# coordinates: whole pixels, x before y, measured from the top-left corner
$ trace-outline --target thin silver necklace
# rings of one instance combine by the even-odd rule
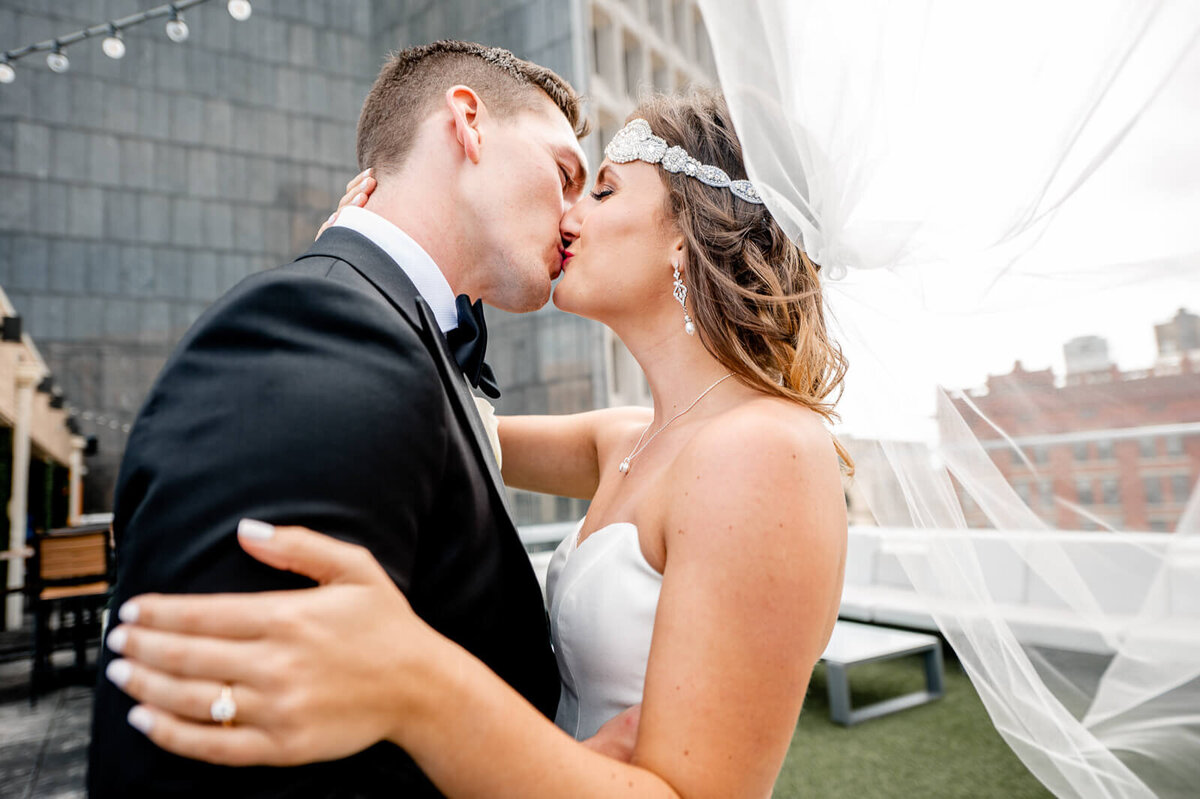
[[[621,474],[627,474],[632,460],[653,441],[655,437],[683,415],[689,411],[722,382],[733,376],[733,373],[728,373],[707,388],[686,408],[676,414],[651,435],[649,439],[642,443],[653,422],[647,424],[633,450],[620,464],[618,468]]]

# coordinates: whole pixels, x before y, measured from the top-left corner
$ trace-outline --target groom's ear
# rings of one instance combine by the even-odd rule
[[[481,138],[479,123],[486,114],[486,108],[476,93],[470,88],[464,85],[456,85],[447,90],[445,100],[453,118],[456,137],[466,156],[473,163],[479,163]]]

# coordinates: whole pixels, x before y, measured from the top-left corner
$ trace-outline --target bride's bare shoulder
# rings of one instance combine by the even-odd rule
[[[840,464],[833,439],[820,414],[791,402],[764,398],[750,400],[710,419],[680,453],[674,464],[669,514],[679,522],[688,519],[694,523],[726,519],[735,528],[754,527],[785,530],[798,526],[838,528],[843,526],[845,509]]]
[[[736,462],[749,466],[752,462],[760,462],[767,468],[782,466],[791,461],[798,461],[810,468],[826,468],[838,472],[837,456],[832,437],[822,416],[809,408],[781,398],[762,397],[746,401],[711,419],[695,436],[686,454],[692,460],[694,468],[718,468]]]

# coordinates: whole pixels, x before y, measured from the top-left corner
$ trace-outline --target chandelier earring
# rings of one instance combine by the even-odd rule
[[[678,264],[672,264],[674,272],[674,285],[673,292],[674,296],[683,308],[684,312],[685,330],[688,335],[694,335],[695,331],[695,326],[688,312],[686,304],[687,289],[682,280]]]

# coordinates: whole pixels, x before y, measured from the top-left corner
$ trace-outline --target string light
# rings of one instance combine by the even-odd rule
[[[116,26],[110,23],[109,28],[110,35],[102,41],[102,50],[105,55],[113,59],[120,59],[124,57],[126,49],[121,32]]]
[[[77,419],[90,423],[97,428],[107,428],[127,434],[132,431],[132,423],[124,422],[115,417],[89,410],[82,410],[76,407],[67,405],[65,409],[69,420]]]
[[[49,54],[46,59],[48,65],[51,70],[57,73],[64,73],[69,70],[70,64],[68,57],[61,52],[61,48],[58,42],[55,42],[54,51]]]
[[[18,76],[13,62],[23,57],[38,52],[46,53],[47,64],[52,71],[60,74],[69,70],[70,62],[64,50],[67,46],[86,39],[103,36],[102,51],[111,59],[122,59],[127,49],[122,34],[123,30],[156,18],[168,18],[165,28],[166,35],[174,42],[184,42],[189,38],[190,30],[182,15],[182,11],[204,3],[209,0],[180,0],[132,15],[96,25],[68,34],[17,49],[0,52],[0,84],[12,84]],[[225,7],[233,19],[240,22],[249,19],[252,14],[252,7],[249,0],[228,0]]]
[[[237,21],[245,21],[251,16],[252,12],[251,4],[246,0],[230,0],[227,4],[227,9],[232,18]]]
[[[170,19],[165,26],[166,35],[174,42],[179,43],[186,41],[189,35],[189,28],[176,7],[173,4],[170,8]]]

